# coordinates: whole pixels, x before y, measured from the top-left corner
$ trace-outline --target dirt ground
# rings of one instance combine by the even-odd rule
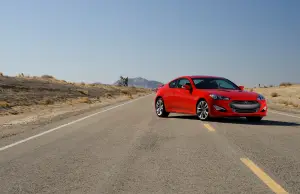
[[[150,94],[152,91],[148,89],[129,87],[122,87],[110,85],[98,84],[70,83],[62,80],[58,80],[50,76],[44,77],[27,77],[23,76],[15,77],[2,76],[0,78],[0,139],[9,136],[22,132],[22,130],[15,131],[8,128],[23,128],[20,127],[32,123],[34,123],[38,125],[44,122],[48,122],[57,117],[66,118],[71,115],[78,114],[92,109],[101,107],[136,98],[145,95]]]
[[[54,78],[21,77],[14,77],[0,76],[0,108],[2,109],[1,114],[6,113],[13,113],[13,111],[4,111],[14,109],[15,111],[20,110],[14,108],[36,105],[46,105],[64,102],[74,103],[78,102],[79,103],[83,102],[88,103],[95,101],[100,101],[104,98],[109,98],[117,96],[124,95],[130,96],[139,93],[144,93],[150,90],[145,89],[130,87],[121,87],[109,85],[97,84],[71,83],[61,80],[57,80]]]
[[[280,86],[261,88],[255,88],[249,89],[247,90],[252,90],[255,92],[262,94],[267,100],[269,107],[278,110],[286,111],[291,112],[295,112],[300,113],[300,84],[294,84],[296,85],[284,86]]]

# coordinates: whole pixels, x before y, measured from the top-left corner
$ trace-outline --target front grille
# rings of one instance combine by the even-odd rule
[[[233,109],[232,108],[233,112],[240,113],[254,113],[258,111],[258,109]]]
[[[238,101],[236,100],[231,102],[234,104],[256,104],[259,102],[255,101]]]
[[[260,104],[256,101],[232,101],[230,104],[230,106],[234,112],[241,113],[254,113],[258,111],[260,107]]]

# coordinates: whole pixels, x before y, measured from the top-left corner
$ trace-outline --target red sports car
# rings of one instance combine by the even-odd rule
[[[265,98],[261,95],[254,92],[244,91],[244,86],[238,86],[231,81],[223,77],[207,76],[183,76],[175,79],[166,84],[157,91],[155,101],[155,108],[157,116],[162,117],[167,117],[171,113],[195,114],[201,120],[207,120],[214,117],[245,117],[250,121],[260,121],[263,117],[267,115],[267,104]]]

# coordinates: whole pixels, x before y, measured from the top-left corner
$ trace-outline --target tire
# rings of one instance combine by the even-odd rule
[[[258,122],[262,120],[262,117],[246,117],[247,120],[251,122]]]
[[[202,121],[206,121],[210,119],[209,115],[209,111],[208,104],[205,100],[200,100],[197,104],[196,108],[196,112],[198,119]]]
[[[170,112],[166,112],[164,102],[162,98],[158,98],[155,103],[155,107],[156,113],[158,117],[168,117],[169,113]]]

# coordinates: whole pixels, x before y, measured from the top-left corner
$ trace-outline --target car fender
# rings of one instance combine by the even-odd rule
[[[200,93],[195,93],[195,94],[197,97],[194,106],[196,107],[198,103],[199,103],[200,100],[205,100],[208,104],[210,109],[211,103],[212,105],[211,100],[213,100],[209,97],[209,93],[203,92],[198,92]],[[196,111],[196,108],[195,107],[195,111]]]

